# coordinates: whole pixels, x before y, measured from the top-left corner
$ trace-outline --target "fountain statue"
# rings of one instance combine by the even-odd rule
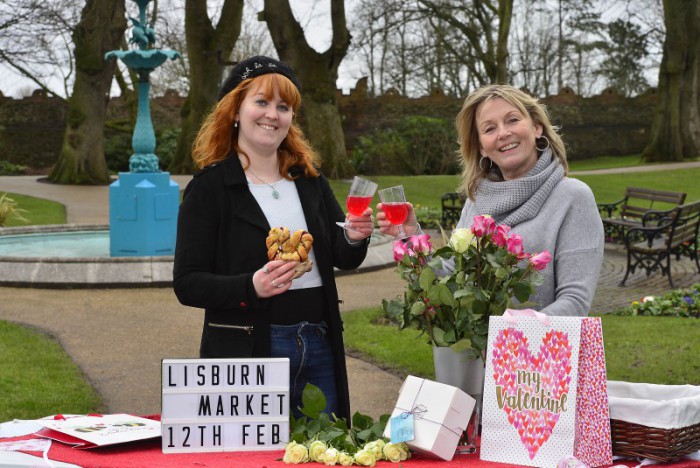
[[[146,21],[146,9],[151,0],[134,0],[139,6],[139,18],[130,18],[132,25],[130,44],[135,44],[137,49],[106,52],[105,59],[117,58],[138,74],[138,105],[137,118],[132,138],[133,155],[129,158],[129,172],[121,172],[117,181],[112,183],[109,190],[110,212],[110,256],[168,256],[174,254],[179,196],[179,185],[170,178],[170,174],[159,169],[158,158],[155,153],[156,141],[150,113],[149,93],[150,87],[150,73],[168,59],[176,59],[181,55],[176,51],[151,48],[155,42],[155,32],[151,23]]]

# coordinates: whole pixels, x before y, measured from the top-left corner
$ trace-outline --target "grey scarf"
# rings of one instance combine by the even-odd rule
[[[535,217],[555,186],[564,176],[564,169],[557,159],[552,158],[552,150],[549,148],[542,153],[534,167],[523,177],[513,180],[496,182],[484,179],[480,182],[476,192],[476,197],[475,207],[477,215],[490,214],[497,223],[515,226]]]

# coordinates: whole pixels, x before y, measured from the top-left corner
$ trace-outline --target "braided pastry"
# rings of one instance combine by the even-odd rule
[[[306,231],[302,230],[298,230],[293,233],[286,227],[274,227],[270,229],[266,242],[268,256],[269,260],[275,260],[296,261],[301,263],[295,267],[296,272],[292,279],[296,279],[312,268],[312,262],[308,257],[312,247],[313,241],[312,235]]]
[[[266,245],[268,249],[268,258],[271,260],[279,259],[289,261],[294,261],[303,262],[307,260],[313,244],[313,238],[311,234],[303,230],[298,230],[293,233],[286,227],[272,227],[266,240]]]

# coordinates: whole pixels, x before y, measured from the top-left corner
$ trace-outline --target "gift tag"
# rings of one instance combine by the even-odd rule
[[[414,439],[414,415],[409,413],[403,413],[390,419],[390,424],[391,434],[390,439],[392,443],[396,444],[402,442],[410,441]]]

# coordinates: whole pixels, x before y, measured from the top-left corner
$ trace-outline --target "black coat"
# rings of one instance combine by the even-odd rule
[[[175,294],[183,305],[206,309],[200,352],[201,357],[229,358],[270,357],[269,315],[266,300],[257,298],[252,281],[253,274],[268,261],[265,242],[270,226],[257,202],[249,190],[244,172],[237,155],[233,153],[225,161],[208,167],[196,174],[187,186],[179,212],[173,282]],[[341,320],[333,268],[348,269],[358,268],[366,256],[368,241],[352,246],[346,240],[342,229],[334,223],[346,218],[325,177],[305,177],[301,175],[295,182],[309,231],[314,237],[315,265],[321,276],[329,309],[326,314],[335,358],[339,405],[339,417],[349,418],[349,398]]]

